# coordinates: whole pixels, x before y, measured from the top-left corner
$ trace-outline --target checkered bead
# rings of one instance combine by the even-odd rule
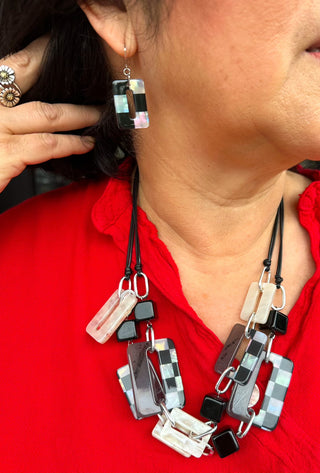
[[[273,366],[272,374],[269,380],[261,408],[259,412],[255,417],[253,424],[254,425],[264,430],[271,431],[276,428],[281,413],[288,387],[289,386],[293,370],[293,362],[289,359],[274,353],[271,353],[269,359]]]
[[[262,332],[256,331],[252,331],[251,339],[247,347],[246,351],[236,372],[233,379],[237,383],[242,385],[246,384],[249,380],[259,360],[259,358],[266,344],[267,340],[267,335]]]
[[[147,108],[145,92],[144,81],[140,79],[130,79],[130,90],[132,90],[135,109],[135,118],[131,118],[130,115],[128,99],[126,93],[129,88],[127,80],[119,80],[113,81],[113,95],[117,121],[119,129],[128,129],[147,128],[149,125],[149,118]]]
[[[176,407],[182,408],[185,403],[185,398],[182,380],[178,363],[177,355],[174,343],[171,339],[163,339],[155,340],[155,348],[158,354],[159,360],[161,377],[162,377],[163,386],[166,396],[166,407],[170,410]]]

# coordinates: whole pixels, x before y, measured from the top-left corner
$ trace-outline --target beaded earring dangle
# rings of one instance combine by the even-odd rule
[[[118,129],[132,129],[145,128],[149,127],[149,118],[147,108],[144,81],[141,79],[131,79],[131,70],[127,63],[127,49],[124,45],[124,51],[125,63],[123,73],[126,78],[125,80],[117,80],[113,81],[112,86],[115,107]]]
[[[268,431],[274,430],[278,423],[293,371],[293,361],[270,351],[276,334],[285,335],[289,318],[281,312],[286,302],[282,276],[283,230],[284,217],[283,200],[279,205],[272,232],[267,258],[263,260],[263,268],[259,281],[250,285],[240,317],[247,325],[235,324],[213,368],[220,376],[212,392],[204,396],[200,412],[203,422],[184,411],[185,400],[184,389],[174,342],[170,338],[156,339],[151,321],[155,314],[153,302],[147,299],[149,292],[148,278],[142,271],[137,214],[137,200],[139,181],[139,172],[136,168],[133,186],[132,211],[125,272],[116,291],[88,325],[87,332],[99,342],[104,344],[117,329],[117,341],[129,341],[127,352],[128,363],[117,370],[118,379],[134,417],[140,419],[158,415],[158,420],[152,432],[152,436],[185,457],[210,456],[215,452],[222,458],[239,451],[239,440],[244,438],[253,426]],[[263,363],[272,363],[272,368],[260,409],[256,412],[254,408],[259,401],[260,393],[256,382]],[[236,433],[230,428],[219,429],[219,423],[225,414],[241,422]],[[275,242],[278,236],[280,241],[275,279],[275,284],[271,283],[271,263]],[[139,336],[136,326],[146,322],[146,340],[142,342],[131,342]],[[278,307],[272,305],[277,289],[282,293],[282,304]],[[240,347],[246,341],[246,348],[239,364],[234,363]],[[133,245],[135,245],[136,261],[132,290],[132,261]],[[138,279],[144,282],[145,290],[143,295],[139,294]],[[155,368],[152,353],[157,353],[158,370]],[[129,285],[127,290],[122,290],[125,282]],[[232,386],[230,396],[225,395]]]

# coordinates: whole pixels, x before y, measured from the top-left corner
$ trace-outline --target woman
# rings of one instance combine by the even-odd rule
[[[22,20],[6,30],[10,53],[38,35],[50,31],[52,36],[33,42],[25,52],[4,59],[1,63],[14,68],[23,99],[94,104],[98,107],[28,103],[2,109],[2,187],[27,164],[89,151],[93,141],[64,133],[96,124],[102,105],[108,109],[97,126],[85,133],[96,137],[95,155],[61,164],[61,171],[78,176],[120,175],[122,179],[85,180],[23,204],[1,216],[1,295],[3,318],[1,345],[3,352],[1,409],[3,471],[10,472],[82,472],[123,471],[170,472],[194,471],[247,472],[251,467],[258,471],[319,471],[318,375],[320,359],[316,336],[320,329],[318,313],[319,245],[318,182],[288,170],[306,158],[319,161],[320,32],[318,8],[314,1],[223,1],[121,2],[112,1],[60,2],[51,7],[35,0],[16,16]],[[138,191],[138,231],[142,268],[135,265],[139,247],[134,250],[131,281],[143,271],[151,285],[147,292],[145,277],[138,279],[138,294],[148,292],[158,315],[146,331],[149,342],[145,342],[146,323],[140,322],[141,338],[128,346],[117,342],[115,334],[102,346],[84,331],[96,312],[115,291],[116,308],[126,300],[117,298],[119,281],[129,277],[130,256],[125,273],[128,242],[133,241],[136,219],[132,204],[130,174],[134,175],[133,196]],[[111,80],[144,79],[150,122],[148,129],[117,131],[115,113],[111,110]],[[170,413],[163,396],[168,383],[150,351],[162,352],[156,341],[171,338],[175,343],[186,401]],[[272,305],[290,316],[286,333],[273,338],[274,327],[255,320],[267,287],[275,293]],[[272,429],[256,425],[275,383],[285,393],[284,406]],[[115,373],[129,362],[135,398],[131,406],[141,421],[134,419]],[[229,400],[227,412],[219,423],[216,415],[209,417],[213,424],[184,429],[185,412],[205,424],[210,402],[225,409],[223,397]],[[229,396],[245,398],[250,384],[261,399],[253,408],[245,404],[246,423],[241,424]],[[294,368],[290,386],[269,380],[274,374],[274,352]],[[51,49],[37,85],[27,92],[37,79],[37,71],[47,40]],[[258,300],[242,321],[246,295],[250,286]],[[245,380],[239,378],[247,358],[253,355],[253,347],[259,348]],[[145,407],[142,390],[147,393],[157,415],[139,415]],[[244,344],[230,356],[230,333],[241,324],[241,337],[232,336],[232,344]],[[136,159],[139,174],[130,158],[119,161],[119,147]],[[224,363],[229,358],[220,386],[216,362]],[[134,366],[141,350],[145,371]],[[93,324],[87,331],[98,337],[99,327]],[[226,394],[220,395],[229,377],[232,384]],[[273,235],[275,242],[272,258],[268,251]],[[282,258],[280,229],[284,223]],[[160,363],[173,366],[173,357]],[[101,44],[108,66],[102,63]],[[284,200],[284,222],[279,205]],[[3,12],[7,12],[7,2],[2,0]],[[18,35],[22,23],[26,33]],[[316,171],[308,176],[317,179]]]

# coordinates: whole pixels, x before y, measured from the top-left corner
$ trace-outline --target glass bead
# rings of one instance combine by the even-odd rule
[[[211,393],[205,396],[202,405],[200,412],[201,416],[216,423],[219,423],[225,410],[227,404],[227,400],[221,397]]]
[[[148,301],[142,301],[137,303],[134,310],[135,320],[140,322],[142,321],[146,321],[154,319],[155,317],[153,302],[150,300],[146,300]]]
[[[227,429],[212,437],[212,441],[215,448],[219,456],[222,458],[234,453],[239,450],[239,445],[235,434],[231,429]]]
[[[260,330],[268,329],[278,334],[286,334],[287,330],[288,322],[288,316],[276,310],[271,310],[267,321],[265,324],[260,326]]]
[[[119,342],[124,341],[128,341],[139,338],[138,337],[138,336],[136,324],[134,320],[125,320],[120,326],[117,331],[117,339]]]

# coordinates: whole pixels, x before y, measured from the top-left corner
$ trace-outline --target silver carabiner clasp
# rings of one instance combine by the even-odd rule
[[[265,273],[267,272],[267,283],[270,283],[271,278],[271,274],[270,270],[268,271],[267,271],[267,267],[265,266],[262,271],[259,281],[259,288],[262,293],[263,289],[263,281],[262,283]]]
[[[222,373],[216,384],[215,389],[218,395],[224,394],[228,390],[230,386],[233,381],[233,378],[229,379],[229,381],[226,386],[223,390],[220,390],[220,385],[223,380],[229,373],[234,372],[237,370],[232,366],[230,366]]]
[[[154,331],[151,323],[150,322],[147,326],[146,335],[146,340],[148,343],[151,339],[151,346],[150,353],[153,353],[155,349],[155,340]]]
[[[162,415],[169,421],[172,427],[175,427],[176,423],[172,416],[171,415],[165,403],[166,402],[161,402],[160,405],[162,411]],[[159,413],[158,416],[161,419],[159,420],[163,420],[163,418]]]
[[[269,340],[266,353],[265,362],[268,363],[269,361],[273,342],[275,338],[275,333],[271,332],[269,335]]]
[[[281,290],[282,294],[282,302],[281,306],[277,307],[273,305],[272,304],[272,309],[278,311],[282,310],[285,307],[286,303],[286,293],[285,289],[281,284],[279,288]]]
[[[121,293],[122,295],[124,281],[127,281],[128,283],[128,288],[127,290],[131,291],[132,285],[131,280],[126,278],[127,277],[123,277],[120,281],[118,289],[118,294],[119,300],[121,297]]]
[[[219,425],[211,421],[208,422],[206,422],[206,425],[211,426],[209,425],[213,424],[210,430],[207,431],[203,433],[197,435],[193,434],[192,433],[191,438],[196,440],[197,439],[201,439],[206,436],[209,435],[211,435],[217,430],[218,426]]]
[[[242,430],[242,429],[244,425],[244,422],[241,422],[238,430],[236,434],[236,436],[240,439],[244,438],[248,433],[252,425],[256,415],[254,410],[251,408],[249,408],[248,411],[250,414],[251,415],[249,423],[248,423],[246,428],[243,433]]]
[[[134,291],[138,299],[139,298],[141,300],[146,299],[149,293],[149,284],[147,276],[142,272],[139,273],[136,273],[134,277]],[[138,277],[142,277],[144,278],[145,288],[145,294],[141,295],[139,294],[137,281]]]
[[[256,314],[254,311],[249,318],[247,324],[245,328],[245,332],[244,333],[246,338],[249,339],[251,338],[251,331],[255,329],[255,323],[256,325],[255,318]]]

